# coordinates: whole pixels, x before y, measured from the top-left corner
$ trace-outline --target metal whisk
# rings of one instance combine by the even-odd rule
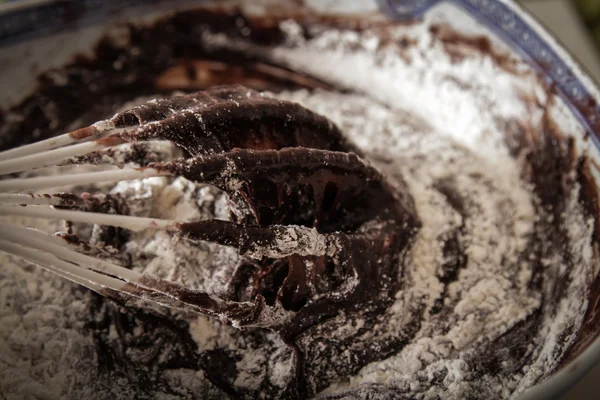
[[[357,149],[347,142],[337,127],[328,120],[294,103],[277,100],[240,86],[217,88],[188,95],[153,100],[117,114],[112,118],[60,136],[0,153],[0,174],[5,176],[49,166],[114,163],[116,146],[128,143],[129,149],[119,153],[121,167],[101,171],[21,178],[7,177],[0,181],[0,215],[62,220],[118,227],[134,231],[165,230],[188,240],[205,240],[236,247],[256,263],[253,279],[231,278],[239,284],[251,287],[254,294],[246,299],[224,299],[119,266],[115,263],[84,253],[82,244],[63,234],[54,235],[30,228],[6,224],[0,224],[0,250],[21,258],[104,295],[124,302],[140,298],[172,307],[226,317],[235,325],[278,326],[290,318],[290,313],[311,306],[317,316],[303,319],[297,329],[331,310],[316,308],[320,302],[343,302],[374,285],[384,285],[388,274],[381,271],[382,265],[395,268],[393,258],[405,241],[400,231],[415,224],[414,208],[403,199],[397,198],[378,172],[360,157]],[[38,193],[54,187],[148,178],[157,176],[182,176],[190,180],[214,185],[228,193],[231,204],[231,221],[212,220],[189,222],[92,212],[90,205],[97,200],[96,194]],[[283,265],[288,274],[277,290],[276,302],[260,292],[260,280]],[[148,143],[155,140],[170,141],[185,152],[186,156],[160,163],[161,156]],[[139,149],[152,156],[139,158]],[[345,277],[364,277],[345,282]]]

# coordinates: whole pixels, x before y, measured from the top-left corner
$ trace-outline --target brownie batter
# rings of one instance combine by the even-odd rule
[[[597,189],[591,175],[592,161],[576,154],[574,143],[553,121],[549,111],[555,94],[547,87],[547,101],[526,100],[533,111],[541,114],[539,126],[517,119],[496,119],[497,128],[504,132],[503,143],[517,169],[517,188],[508,188],[488,161],[451,138],[438,136],[418,118],[390,109],[347,85],[295,71],[290,65],[251,49],[292,48],[300,41],[319,41],[329,30],[382,36],[379,47],[394,46],[408,59],[404,49],[417,45],[406,38],[385,35],[385,27],[356,27],[342,19],[299,16],[292,41],[287,20],[248,18],[235,10],[182,12],[147,27],[128,26],[129,43],[125,48],[106,38],[98,44],[94,58],[80,57],[65,67],[40,76],[38,91],[2,116],[1,150],[40,140],[111,117],[127,102],[205,89],[220,84],[241,84],[285,100],[296,102],[335,121],[342,131],[391,182],[406,179],[424,226],[414,230],[416,244],[398,256],[405,274],[395,277],[403,283],[394,303],[383,302],[354,313],[347,310],[292,335],[281,335],[268,329],[231,327],[224,321],[155,307],[128,307],[83,289],[65,283],[69,297],[76,299],[80,325],[72,328],[92,344],[80,381],[55,389],[66,396],[87,393],[102,399],[117,394],[129,398],[340,398],[443,398],[452,395],[464,398],[508,398],[547,376],[586,347],[597,325],[598,281],[589,268],[585,287],[572,289],[573,271],[589,262],[581,254],[595,253],[599,235]],[[225,246],[180,242],[168,251],[169,235],[130,234],[120,229],[72,225],[71,233],[95,243],[121,264],[221,295],[234,265],[245,259]],[[153,203],[170,204],[177,216],[189,209],[191,219],[228,218],[226,195],[219,190],[178,179],[118,184],[98,207],[107,212],[145,216],[159,213]],[[516,62],[471,37],[463,48],[446,26],[429,28],[444,49],[451,45],[450,62],[459,63],[479,52],[488,53],[503,73],[514,74]],[[590,294],[591,301],[578,320],[567,321],[543,367],[538,364],[548,343],[547,319],[559,313],[563,299]],[[127,153],[126,162],[154,161],[153,148],[135,144]],[[572,232],[574,220],[587,227],[578,236]],[[478,264],[498,266],[478,274]],[[439,257],[428,247],[433,244],[439,247]],[[174,260],[172,265],[160,265],[166,258]]]

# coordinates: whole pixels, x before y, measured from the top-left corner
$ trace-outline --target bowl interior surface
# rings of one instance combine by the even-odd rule
[[[339,57],[313,47],[297,53],[283,49],[273,54],[273,58],[311,76],[365,93],[391,108],[406,111],[427,122],[433,129],[445,132],[472,150],[494,145],[482,137],[482,129],[501,129],[494,121],[535,121],[536,116],[529,115],[528,104],[533,101],[544,104],[561,132],[574,138],[577,152],[600,162],[600,112],[598,107],[599,93],[595,84],[543,28],[513,2],[508,0],[404,1],[321,1],[298,2],[236,1],[245,12],[256,15],[326,15],[348,20],[361,20],[383,25],[389,20],[408,21],[396,32],[410,43],[406,51],[407,59],[395,61],[393,72],[360,55]],[[0,8],[0,88],[0,109],[4,112],[36,90],[36,75],[65,65],[77,55],[93,56],[97,40],[107,35],[122,41],[123,23],[149,24],[176,11],[199,7],[199,1],[160,1],[149,6],[135,0],[125,3],[85,1],[78,5],[66,7],[64,2],[35,2],[11,3]],[[546,398],[558,395],[570,386],[600,359],[600,341],[594,339],[600,334],[592,329],[598,322],[592,319],[582,323],[590,328],[574,346],[568,363],[557,372],[522,395],[522,399]],[[447,46],[439,55],[429,44],[431,34],[444,36]],[[600,172],[593,168],[595,182],[600,182]],[[596,294],[588,299],[596,307]],[[589,285],[598,279],[592,275]]]

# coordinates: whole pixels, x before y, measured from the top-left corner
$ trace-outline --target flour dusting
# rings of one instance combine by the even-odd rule
[[[216,319],[153,306],[128,311],[45,271],[0,253],[0,392],[12,399],[75,397],[95,399],[145,397],[144,384],[152,381],[158,398],[253,398],[260,393],[288,393],[299,368],[295,351],[310,349],[314,372],[305,384],[317,398],[422,399],[513,398],[553,372],[576,336],[588,304],[583,303],[595,266],[592,246],[593,220],[584,216],[573,171],[559,171],[570,184],[563,202],[547,208],[531,157],[540,157],[542,125],[553,96],[525,64],[515,59],[510,68],[471,48],[461,52],[459,61],[433,27],[445,23],[435,12],[419,24],[355,31],[319,26],[309,29],[289,20],[279,24],[286,40],[280,46],[268,47],[209,31],[201,34],[204,46],[255,55],[318,78],[341,89],[284,89],[267,95],[296,102],[332,120],[399,192],[405,181],[422,224],[401,260],[404,266],[394,303],[375,317],[354,318],[342,312],[295,338],[293,347],[275,333],[259,328],[238,329]],[[74,225],[75,232],[86,237],[109,237],[113,242],[102,243],[118,252],[115,263],[214,295],[228,293],[234,268],[247,257],[279,257],[290,254],[333,255],[337,247],[309,228],[291,227],[280,230],[276,246],[267,250],[257,246],[244,256],[227,246],[176,239],[162,231],[119,232],[106,236],[106,228]],[[218,189],[179,177],[159,177],[101,186],[102,190],[126,200],[126,214],[183,221],[230,220],[228,197]],[[351,346],[369,345],[381,331],[407,334],[399,350],[359,368],[353,368]],[[507,138],[516,121],[528,129],[530,152],[515,153]],[[104,161],[135,166],[140,149],[125,145],[106,154]],[[143,149],[150,161],[170,159],[180,154],[164,143],[156,142]],[[62,224],[4,217],[5,222],[34,227],[52,233],[66,229]],[[331,359],[349,367],[344,377],[337,379],[318,362]],[[333,354],[326,341],[348,337],[348,332],[360,334],[360,343],[346,343]],[[558,228],[563,247],[553,247]],[[98,190],[99,186],[90,184],[86,191]],[[119,365],[102,370],[98,365]]]

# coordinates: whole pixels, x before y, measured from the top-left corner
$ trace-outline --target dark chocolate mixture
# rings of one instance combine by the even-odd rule
[[[110,379],[123,378],[139,389],[136,398],[151,398],[157,391],[183,397],[198,396],[168,382],[161,372],[167,368],[182,368],[202,372],[211,385],[202,396],[206,398],[259,398],[305,398],[314,395],[336,381],[354,374],[369,362],[381,360],[399,352],[418,330],[422,307],[414,304],[413,317],[394,335],[386,331],[386,311],[390,305],[390,298],[361,304],[361,326],[345,337],[328,337],[328,331],[337,329],[335,318],[311,320],[319,329],[282,329],[280,338],[263,329],[246,329],[238,333],[236,348],[217,348],[201,353],[189,332],[188,322],[171,314],[127,308],[89,292],[89,319],[85,325],[96,345],[99,375]],[[83,126],[111,115],[119,105],[144,95],[159,94],[170,95],[173,90],[193,91],[221,84],[242,84],[255,89],[276,92],[285,89],[336,89],[329,84],[245,53],[205,47],[202,35],[208,30],[270,47],[284,43],[285,37],[276,20],[249,19],[234,11],[200,11],[181,13],[148,27],[128,26],[129,45],[121,48],[108,39],[100,41],[94,59],[79,58],[59,72],[67,77],[66,84],[57,85],[50,73],[41,75],[37,92],[9,111],[24,117],[21,121],[3,120],[0,148],[5,149],[68,131],[74,121]],[[514,156],[524,158],[523,179],[531,183],[539,201],[535,206],[537,213],[554,217],[540,218],[535,227],[535,233],[521,257],[540,260],[551,254],[559,254],[569,269],[573,262],[565,232],[564,212],[567,195],[576,184],[580,185],[579,200],[589,218],[598,216],[597,189],[589,171],[595,167],[586,157],[576,157],[572,145],[546,114],[542,134],[530,142],[523,139],[531,136],[527,126],[518,122],[498,121],[507,133],[507,143]],[[531,360],[532,350],[529,345],[540,327],[542,312],[548,312],[564,294],[565,280],[560,276],[547,276],[540,262],[529,282],[530,289],[540,291],[544,282],[556,282],[540,308],[494,341],[482,345],[465,361],[474,372],[470,379],[476,380],[478,376],[519,370]],[[444,261],[439,270],[439,279],[446,287],[431,312],[443,322],[451,307],[444,304],[446,288],[457,279],[468,258],[465,249],[465,227],[469,217],[469,206],[450,181],[440,181],[435,188],[463,219],[463,223],[444,237]],[[582,351],[598,331],[600,287],[597,279],[590,288],[590,305],[578,341],[569,349],[563,349],[564,360],[570,360]],[[262,382],[251,389],[236,384],[240,377],[235,364],[257,349],[270,357],[256,364],[265,371]],[[375,385],[367,385],[347,395],[360,398],[378,394],[383,398],[403,398],[404,390]],[[100,241],[119,249],[127,240],[126,233],[106,228]],[[273,366],[295,359],[284,385],[273,384]],[[447,47],[454,37],[445,28],[434,32]],[[125,203],[110,201],[114,212],[127,214]],[[492,51],[475,38],[467,44],[482,51]],[[340,26],[337,20],[314,20],[309,21],[324,26]],[[268,299],[269,286],[280,285],[274,272],[273,281],[265,283],[263,295]],[[289,346],[282,355],[276,343],[283,339]],[[360,335],[368,330],[372,335],[368,343],[361,341]],[[592,240],[596,251],[600,233],[596,227]],[[302,304],[289,300],[289,309],[301,309]],[[513,67],[507,59],[498,60],[509,70]],[[339,349],[348,349],[347,358],[339,357]],[[233,297],[244,296],[242,289],[232,292]],[[388,287],[392,295],[400,286]],[[118,340],[113,339],[110,332],[116,330]],[[464,56],[453,47],[455,57]],[[548,105],[531,104],[541,110]],[[305,28],[304,36],[310,38],[310,30]],[[137,156],[145,159],[142,148]],[[351,306],[343,311],[352,314]],[[441,383],[445,376],[435,378]],[[403,253],[393,255],[402,259]]]

